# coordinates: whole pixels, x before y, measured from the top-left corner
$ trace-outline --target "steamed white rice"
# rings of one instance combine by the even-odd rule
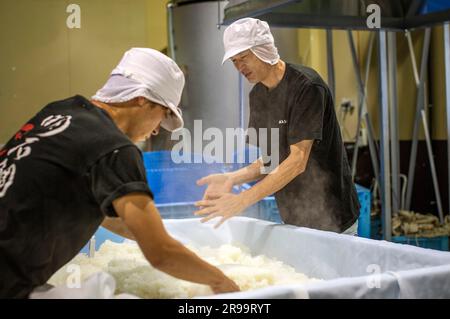
[[[116,281],[116,294],[125,293],[134,295],[143,298],[191,298],[197,296],[211,295],[212,291],[208,286],[196,284],[175,278],[152,267],[145,258],[136,243],[115,243],[107,240],[96,253],[94,258],[90,258],[83,254],[77,255],[74,259],[52,276],[49,283],[55,286],[65,285],[71,273],[68,267],[72,265],[78,265],[81,272],[81,282],[96,272],[104,271],[112,275]],[[251,256],[247,248],[234,245],[223,245],[217,248],[203,247],[199,248],[187,247],[206,261],[222,269],[224,273],[236,282],[242,291],[266,287],[273,285],[305,283],[318,280],[297,272],[294,268],[274,259],[269,258],[263,255]]]

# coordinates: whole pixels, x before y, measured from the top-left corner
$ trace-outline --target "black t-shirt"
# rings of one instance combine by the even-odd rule
[[[141,152],[117,127],[107,113],[79,95],[71,98],[49,104],[27,123],[20,130],[0,151],[0,298],[25,298],[35,287],[45,284],[52,274],[69,261],[77,254],[95,232],[106,216],[117,217],[111,202],[130,192],[142,192],[153,196],[148,186]]]
[[[342,232],[353,224],[358,219],[360,206],[357,196],[355,187],[351,179],[350,168],[343,144],[331,94],[328,87],[317,73],[312,69],[302,66],[296,66],[286,63],[286,71],[280,83],[270,91],[261,83],[256,84],[250,93],[250,116],[249,127],[257,130],[279,128],[279,163],[285,160],[290,153],[290,145],[295,144],[303,140],[314,140],[306,170],[277,192],[275,196],[282,220],[288,224],[338,232]],[[263,144],[259,138],[257,143],[262,149],[263,154],[272,155],[270,137]]]

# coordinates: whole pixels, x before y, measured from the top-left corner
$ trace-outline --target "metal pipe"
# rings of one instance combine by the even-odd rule
[[[170,55],[173,60],[176,61],[175,42],[174,36],[173,17],[173,10],[175,6],[176,5],[171,2],[170,1],[167,5],[167,12],[168,28],[169,48]]]
[[[357,128],[356,129],[355,144],[352,159],[352,166],[351,168],[352,180],[354,180],[356,173],[357,158],[358,154],[360,139],[361,123],[363,112],[363,106],[365,93],[364,88],[360,74],[358,61],[353,36],[351,30],[347,30],[348,39],[350,48],[354,71],[358,86],[359,97],[358,110]]]
[[[244,88],[243,81],[243,77],[241,73],[238,73],[238,77],[239,77],[238,81],[239,97],[239,127],[243,129],[244,131],[245,121],[244,115],[245,101]],[[240,145],[245,146],[246,140],[245,134],[242,134],[241,139],[242,139]],[[237,152],[242,151],[244,151],[244,156],[246,156],[245,153],[245,149],[241,150],[237,150]]]
[[[95,256],[96,246],[96,242],[95,235],[90,239],[89,243],[89,247],[88,254],[89,258],[94,258]]]
[[[410,210],[411,204],[412,194],[412,190],[414,182],[414,173],[415,169],[417,152],[418,142],[419,125],[420,123],[421,111],[424,107],[424,102],[423,98],[424,94],[424,80],[427,67],[430,39],[431,30],[428,27],[425,31],[425,33],[422,54],[421,67],[419,80],[419,84],[417,96],[416,107],[416,114],[413,131],[411,151],[409,163],[408,176],[408,183],[407,190],[406,201],[404,209]],[[410,58],[415,60],[414,53]]]
[[[386,43],[386,31],[382,30],[379,33],[379,70],[380,74],[379,78],[380,86],[381,135],[381,180],[382,182],[380,186],[382,189],[381,195],[382,203],[382,217],[383,235],[384,239],[390,241],[392,236],[392,229],[391,225],[392,221],[391,206],[391,198],[390,167],[390,157],[389,142],[390,138],[389,125],[389,115],[388,92],[387,64]]]
[[[365,96],[365,91],[363,82],[360,73],[359,66],[359,62],[357,57],[356,48],[354,42],[353,36],[351,30],[347,30],[347,32],[350,48],[353,65],[355,75],[357,82],[359,95],[358,116],[358,126],[356,136],[355,138],[358,143],[359,138],[359,134],[361,122],[363,111],[363,107]]]
[[[370,35],[369,39],[368,54],[366,61],[365,79],[364,82],[364,88],[366,96],[367,96],[367,88],[369,80],[370,68],[371,58],[372,60],[373,47],[375,36],[374,32],[371,32]]]
[[[356,48],[355,46],[353,37],[352,32],[351,30],[347,30],[348,39],[349,41],[352,58],[354,69],[358,71],[357,74],[356,78],[358,86],[359,92],[362,93],[364,92],[364,86],[362,82],[362,79],[359,73],[359,68],[357,56],[356,52]]]
[[[217,27],[219,31],[221,27],[221,12],[220,1],[222,0],[218,0],[217,3],[217,10],[218,18]]]
[[[427,119],[426,114],[424,109],[422,109],[421,114],[426,140],[427,149],[430,160],[430,164],[434,188],[437,202],[438,210],[441,225],[444,221],[442,203],[440,193],[437,176],[432,148],[430,135],[429,133]]]
[[[416,83],[417,88],[418,87],[420,83],[419,78],[417,66],[415,56],[412,42],[411,35],[409,30],[406,30],[405,33],[405,37],[406,35],[409,51],[411,56],[411,60],[413,71],[414,78]]]
[[[369,147],[369,151],[374,172],[375,179],[379,184],[380,178],[379,165],[379,161],[377,149],[375,142],[374,130],[369,117],[369,114],[366,112],[364,115],[366,126],[367,124],[368,141]]]
[[[370,36],[368,50],[368,55],[366,61],[366,71],[364,84],[365,96],[365,100],[363,105],[364,107],[364,116],[368,136],[369,152],[371,157],[372,165],[374,172],[375,179],[379,182],[379,160],[377,155],[378,153],[377,147],[374,141],[375,141],[374,131],[369,115],[367,108],[367,88],[369,81],[370,65],[372,57],[373,51],[373,46],[375,38],[375,33],[371,31]]]
[[[447,127],[447,150],[448,158],[447,156],[448,168],[448,174],[449,192],[448,196],[449,202],[449,212],[450,210],[450,22],[445,22],[443,27],[444,43],[444,52],[445,74],[445,81],[446,103]]]
[[[243,77],[241,73],[238,74],[239,80],[238,78],[239,94],[239,124],[240,128],[244,128],[245,123],[244,122],[244,117],[245,99],[243,83]]]
[[[398,130],[398,114],[397,91],[397,79],[396,75],[397,71],[397,61],[396,38],[396,32],[388,32],[388,66],[389,88],[390,119],[390,128],[391,140],[390,145],[391,149],[392,189],[392,211],[394,215],[397,214],[400,206],[400,179],[399,175],[400,171],[400,162]]]
[[[327,63],[328,81],[328,85],[331,91],[333,99],[334,102],[336,97],[335,92],[335,78],[334,67],[333,46],[333,37],[332,30],[328,29],[326,30],[327,50]]]
[[[352,34],[350,30],[348,30],[348,37],[349,43],[355,75],[357,79],[360,98],[359,105],[357,131],[354,152],[353,151],[351,171],[352,169],[352,181],[356,174],[356,168],[360,139],[361,121],[364,118],[368,134],[369,150],[372,162],[375,177],[379,182],[378,159],[374,137],[373,129],[367,109],[367,102],[366,98],[368,77],[373,48],[374,34],[371,33],[366,61],[366,82],[364,84],[359,71],[359,66]]]

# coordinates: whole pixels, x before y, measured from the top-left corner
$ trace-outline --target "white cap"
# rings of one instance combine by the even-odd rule
[[[223,39],[225,52],[222,64],[224,63],[230,58],[244,51],[258,46],[267,45],[273,46],[276,50],[273,37],[267,22],[252,18],[244,18],[236,21],[225,29]],[[277,53],[277,61],[279,57]]]
[[[185,82],[184,75],[176,63],[171,59],[158,51],[148,48],[133,48],[126,52],[116,68],[112,71],[110,79],[101,90],[97,92],[93,99],[107,103],[109,102],[114,103],[124,102],[138,96],[142,96],[152,101],[168,108],[173,112],[173,116],[163,120],[160,125],[169,131],[174,131],[182,128],[184,124],[181,111],[178,107],[181,97]],[[131,81],[126,82],[122,81],[119,83],[117,80],[117,76],[123,76]]]

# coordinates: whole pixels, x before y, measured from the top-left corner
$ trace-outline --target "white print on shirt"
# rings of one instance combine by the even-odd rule
[[[47,129],[46,133],[35,134],[39,137],[27,137],[24,142],[6,151],[7,156],[15,155],[12,161],[18,161],[30,155],[32,151],[31,143],[32,144],[40,141],[40,137],[48,137],[56,135],[67,129],[71,123],[72,116],[68,115],[50,115],[41,122],[41,127]],[[9,187],[13,184],[16,171],[16,163],[11,163],[8,167],[8,158],[5,158],[0,164],[0,198],[4,197]],[[16,136],[17,140],[22,138],[22,129]],[[33,125],[31,124],[26,124],[30,126],[29,130],[23,130],[27,133],[32,131]]]
[[[24,143],[21,144],[9,150],[7,153],[8,156],[15,152],[16,152],[16,156],[14,160],[20,160],[21,158],[29,156],[31,153],[31,147],[29,146],[28,145],[33,143],[39,141],[39,138],[33,137],[31,138],[26,138]]]
[[[57,115],[51,115],[42,121],[41,126],[44,127],[48,128],[49,132],[37,134],[38,136],[43,137],[47,137],[52,136],[58,134],[62,132],[70,126],[72,116],[68,115],[69,116]]]
[[[0,163],[0,198],[4,197],[5,194],[8,189],[12,184],[13,183],[16,169],[16,164],[11,164],[8,168],[7,165],[7,159],[6,159],[1,162]]]

